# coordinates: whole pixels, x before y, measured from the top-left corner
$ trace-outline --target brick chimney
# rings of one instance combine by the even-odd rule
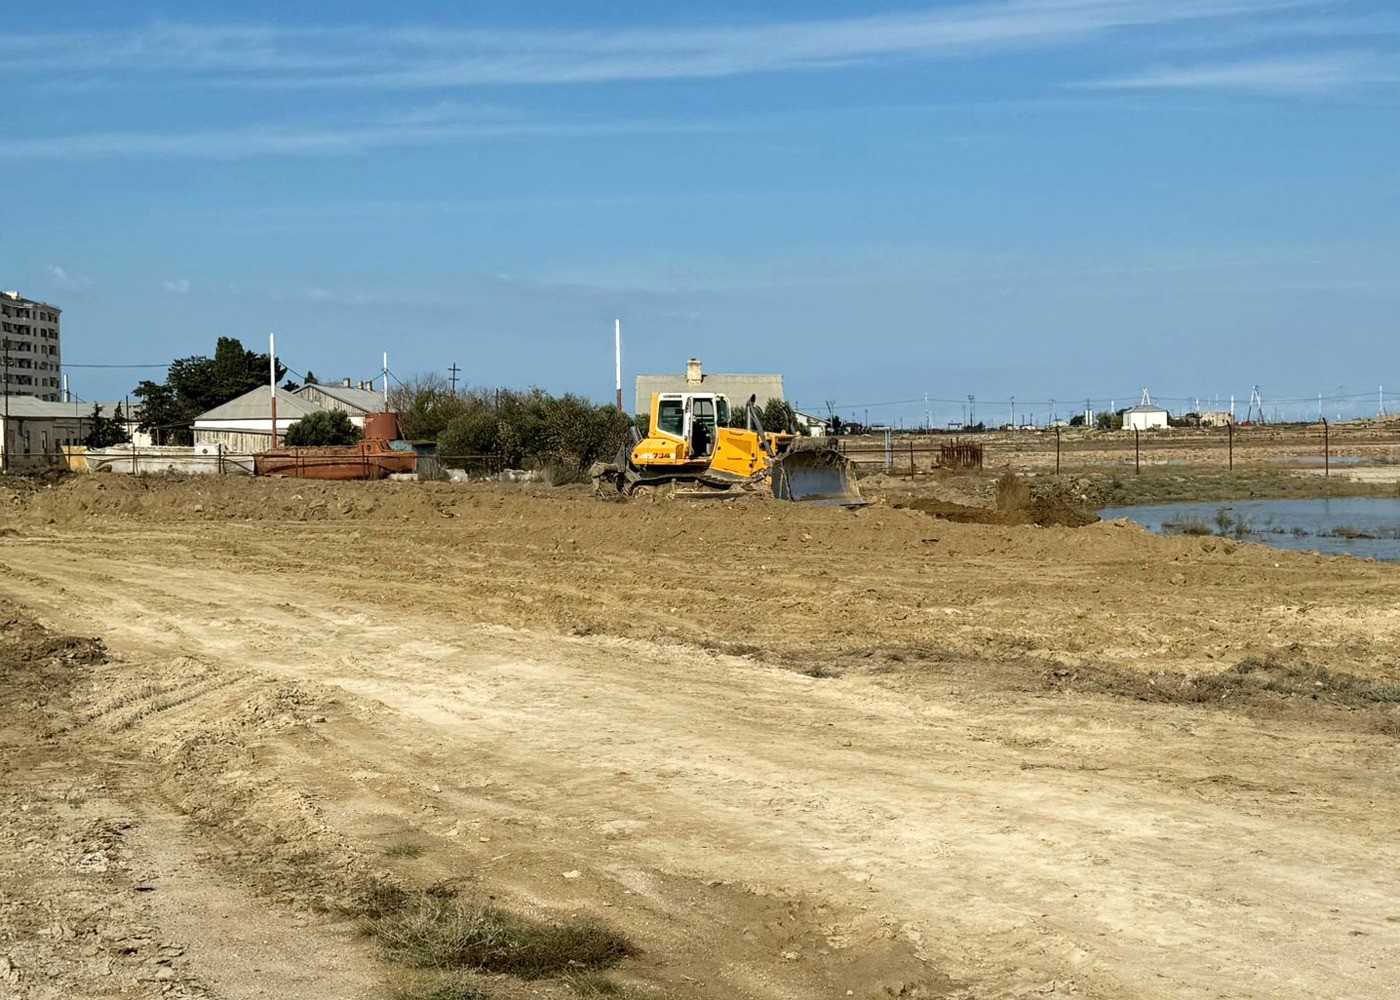
[[[688,385],[699,385],[703,382],[702,365],[700,360],[691,357],[687,363],[686,381]]]

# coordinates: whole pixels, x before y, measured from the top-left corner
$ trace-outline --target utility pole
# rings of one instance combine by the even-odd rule
[[[621,330],[620,319],[615,319],[615,371],[616,405],[619,412],[625,412],[623,408],[622,375],[621,346]]]
[[[455,362],[449,367],[451,391],[454,396],[456,395],[458,378],[460,370],[459,366]]]
[[[276,449],[278,442],[277,409],[276,355],[275,350],[275,334],[269,332],[269,352],[270,374],[269,384],[270,392],[271,424],[271,449]]]
[[[1016,429],[1015,406],[1015,398],[1013,394],[1010,398],[1010,429],[1014,432]]]
[[[931,431],[931,413],[928,393],[924,393],[924,398],[925,420],[924,426],[926,435]]]
[[[968,395],[969,411],[968,425],[969,427],[975,426],[976,422],[975,411],[975,397],[972,393]]]

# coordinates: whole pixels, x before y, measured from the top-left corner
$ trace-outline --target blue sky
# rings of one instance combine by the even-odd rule
[[[8,195],[0,231],[0,285],[62,305],[68,364],[144,364],[209,351],[220,334],[260,347],[273,329],[290,365],[326,377],[370,377],[385,349],[398,376],[461,365],[468,384],[529,386],[612,397],[611,320],[623,318],[626,372],[677,370],[692,355],[716,371],[781,371],[802,407],[919,424],[928,392],[938,424],[959,419],[968,393],[992,416],[1014,395],[1022,413],[1133,401],[1143,385],[1168,401],[1264,391],[1266,401],[1334,396],[1328,412],[1373,411],[1376,387],[1391,377],[1400,400],[1400,8],[1377,0],[977,0],[956,3],[692,2],[681,5],[606,3],[238,3],[6,5],[0,45],[0,188]],[[74,390],[85,398],[118,396],[151,371],[70,367]]]

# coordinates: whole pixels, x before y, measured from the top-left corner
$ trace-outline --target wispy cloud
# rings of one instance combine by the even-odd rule
[[[100,158],[170,158],[229,160],[263,156],[309,156],[359,152],[384,147],[540,137],[592,137],[637,133],[704,131],[715,126],[654,120],[549,120],[524,116],[512,117],[494,110],[481,114],[447,105],[438,108],[417,110],[357,124],[316,123],[269,125],[183,132],[93,132],[44,137],[14,138],[0,144],[0,160],[74,160]]]
[[[1400,66],[1373,54],[1335,54],[1255,59],[1213,64],[1154,68],[1128,76],[1082,82],[1073,86],[1101,90],[1228,90],[1287,95],[1330,93],[1359,87],[1400,82]]]
[[[1065,45],[1131,29],[1162,28],[1332,6],[1320,0],[1001,0],[878,16],[594,31],[453,29],[440,27],[331,26],[291,28],[243,25],[159,24],[130,32],[11,35],[0,40],[0,71],[16,74],[166,74],[259,85],[413,87],[557,84],[633,80],[718,77],[766,72],[820,69],[902,58],[956,57],[992,51]]]
[[[47,269],[48,276],[50,283],[55,289],[72,294],[85,292],[91,287],[92,283],[91,279],[73,274],[61,266],[51,264]]]
[[[175,279],[163,281],[161,284],[164,290],[173,294],[182,295],[187,294],[190,290],[192,286],[191,282],[187,279]]]

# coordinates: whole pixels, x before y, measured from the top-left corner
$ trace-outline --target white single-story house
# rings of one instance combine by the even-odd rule
[[[8,454],[8,467],[16,470],[40,468],[59,461],[63,447],[83,446],[92,428],[93,403],[47,401],[34,396],[11,395],[0,407],[0,455]],[[137,437],[139,445],[144,435],[137,435],[134,418],[123,408],[123,424],[127,433]],[[117,403],[97,404],[102,415],[110,419],[116,415]]]
[[[1141,403],[1123,412],[1123,429],[1141,430],[1164,429],[1169,428],[1169,415],[1167,410],[1151,403],[1148,391],[1144,388]]]
[[[823,437],[828,435],[830,430],[829,420],[801,411],[794,411],[798,425],[804,430],[807,435],[815,437]]]
[[[268,387],[263,385],[198,416],[193,423],[193,441],[196,448],[202,445],[222,445],[226,451],[241,454],[260,452],[271,448],[271,397]],[[323,408],[296,394],[279,387],[277,391],[277,433],[279,443],[291,424],[312,413],[320,412]]]

